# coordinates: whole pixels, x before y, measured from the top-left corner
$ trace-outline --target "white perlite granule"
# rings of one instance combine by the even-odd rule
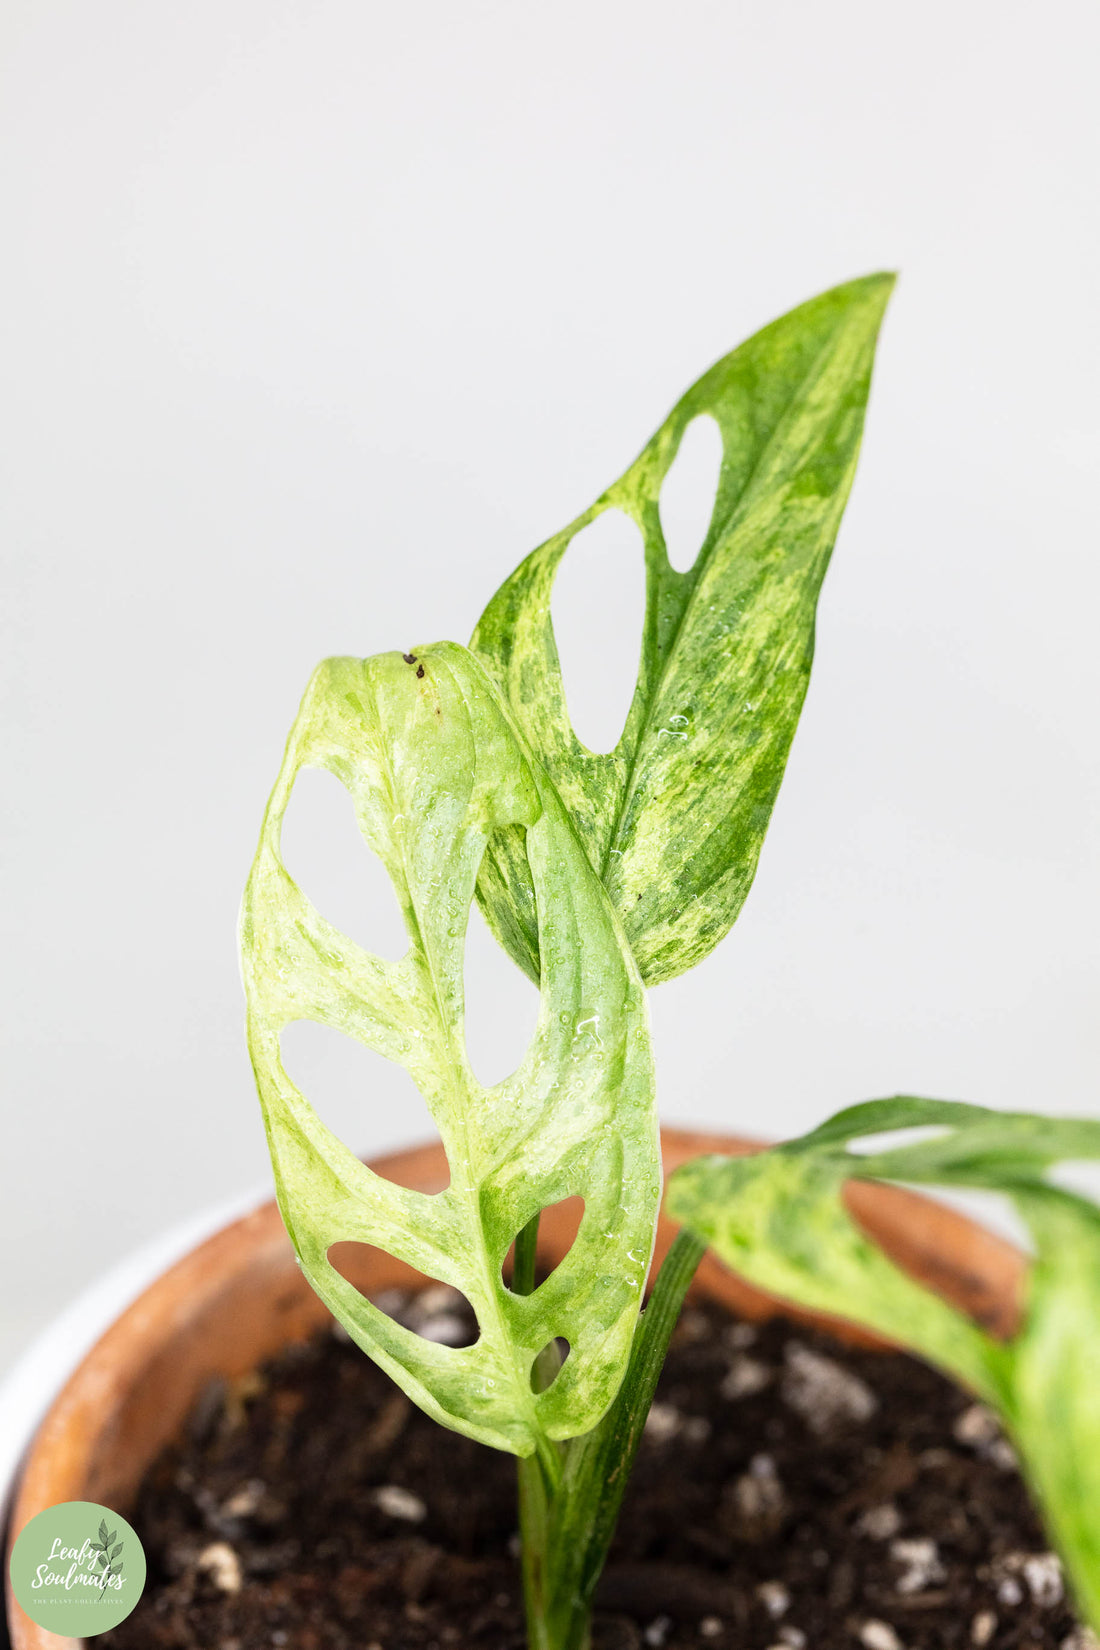
[[[919,1593],[946,1578],[946,1571],[941,1561],[937,1544],[929,1538],[896,1539],[890,1546],[890,1557],[903,1568],[896,1584],[898,1594],[909,1595]]]
[[[459,1312],[465,1303],[462,1293],[448,1284],[434,1284],[422,1290],[412,1298],[409,1307],[409,1317],[418,1325],[440,1314],[449,1314]]]
[[[685,1442],[691,1444],[701,1444],[709,1438],[712,1430],[709,1420],[702,1416],[690,1416],[685,1418],[682,1430],[682,1436]]]
[[[1061,1602],[1064,1595],[1064,1587],[1061,1562],[1053,1552],[1026,1557],[1021,1567],[1024,1578],[1034,1602],[1041,1607],[1051,1607]]]
[[[881,1504],[868,1508],[858,1520],[855,1527],[856,1532],[873,1540],[887,1540],[896,1535],[902,1524],[901,1513],[893,1502]]]
[[[248,1518],[255,1512],[266,1490],[266,1484],[260,1479],[250,1479],[223,1504],[221,1511],[224,1516],[230,1518]]]
[[[953,1435],[956,1440],[1003,1471],[1015,1470],[1018,1466],[1018,1456],[1001,1431],[1000,1424],[994,1412],[987,1405],[975,1403],[963,1410],[956,1419],[953,1428]]]
[[[743,1353],[734,1358],[719,1388],[721,1396],[728,1400],[734,1401],[757,1394],[768,1385],[772,1377],[772,1372],[768,1365],[757,1359]]]
[[[758,1331],[754,1325],[744,1322],[731,1325],[726,1329],[724,1338],[728,1344],[736,1350],[743,1350],[747,1347],[754,1344],[758,1338]]]
[[[771,1618],[777,1620],[784,1615],[789,1608],[791,1600],[789,1591],[783,1583],[778,1581],[767,1581],[758,1585],[755,1590],[757,1597]]]
[[[679,1432],[683,1419],[680,1411],[674,1405],[655,1401],[651,1406],[644,1425],[645,1436],[653,1442],[660,1444],[669,1441]]]
[[[395,1288],[391,1288],[380,1291],[372,1297],[373,1303],[384,1314],[400,1322],[404,1322],[409,1312],[409,1296],[407,1291]]]
[[[727,1492],[732,1503],[734,1522],[740,1537],[752,1540],[776,1533],[781,1525],[786,1507],[786,1496],[772,1457],[764,1452],[751,1458],[748,1469],[733,1482]]]
[[[220,1590],[229,1594],[239,1593],[242,1585],[242,1573],[240,1560],[236,1552],[228,1542],[220,1541],[209,1544],[199,1554],[196,1562],[199,1569],[210,1573],[214,1585]]]
[[[953,1427],[953,1435],[957,1442],[972,1448],[987,1446],[1000,1436],[1000,1425],[993,1411],[984,1404],[974,1403],[962,1411],[955,1420]]]
[[[997,1595],[1002,1604],[1019,1605],[1024,1598],[1024,1584],[1034,1602],[1041,1608],[1051,1608],[1063,1600],[1065,1591],[1061,1561],[1053,1552],[1034,1554],[1017,1551],[1002,1556],[994,1565],[993,1574],[998,1583]]]
[[[418,1332],[422,1338],[432,1343],[456,1347],[461,1345],[469,1336],[468,1326],[460,1317],[453,1313],[438,1313],[422,1320],[418,1328]]]
[[[389,1517],[410,1522],[422,1522],[426,1516],[428,1508],[419,1497],[403,1487],[395,1485],[384,1485],[375,1490],[373,1498],[377,1506]]]
[[[902,1643],[892,1626],[878,1619],[870,1619],[861,1626],[859,1632],[860,1642],[865,1646],[865,1650],[903,1650]]]
[[[855,1423],[867,1421],[878,1407],[878,1399],[866,1383],[831,1359],[793,1341],[785,1350],[785,1370],[781,1390],[783,1400],[802,1417],[813,1432],[822,1435],[839,1423]]]

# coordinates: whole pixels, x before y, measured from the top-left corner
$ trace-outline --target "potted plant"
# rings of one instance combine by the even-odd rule
[[[663,1176],[645,990],[703,959],[734,923],[750,885],[809,677],[816,601],[855,467],[877,333],[893,279],[876,275],[830,291],[779,320],[716,365],[688,392],[630,469],[584,514],[527,558],[490,602],[467,649],[451,643],[320,666],[307,689],[266,814],[241,918],[249,1035],[283,1221],[312,1294],[292,1274],[271,1210],[211,1241],[118,1339],[158,1321],[159,1337],[107,1402],[111,1425],[89,1427],[96,1380],[70,1391],[46,1432],[76,1461],[58,1475],[33,1457],[16,1525],[64,1481],[126,1501],[209,1375],[247,1377],[260,1359],[331,1316],[412,1403],[453,1433],[516,1458],[526,1638],[533,1650],[587,1650],[597,1588],[680,1308],[708,1246],[739,1275],[789,1304],[864,1325],[939,1365],[985,1402],[979,1425],[1007,1450],[990,1410],[1020,1453],[1085,1615],[1100,1620],[1100,1468],[1086,1459],[1094,1432],[1096,1345],[1088,1311],[1100,1256],[1092,1207],[1047,1183],[1047,1168],[1060,1158],[1100,1155],[1100,1127],[899,1098],[852,1109],[800,1141],[756,1156],[729,1155],[738,1145],[673,1135],[666,1143],[667,1209],[681,1230],[657,1229]],[[554,573],[578,531],[613,507],[635,520],[646,543],[647,602],[638,683],[620,743],[606,756],[587,751],[569,723],[549,612]],[[410,949],[391,964],[360,949],[313,908],[282,862],[279,832],[296,779],[304,767],[327,768],[349,791],[364,840],[385,865],[404,910]],[[407,1068],[430,1106],[442,1148],[414,1159],[366,1166],[321,1122],[282,1064],[280,1033],[302,1018],[335,1028]],[[518,1070],[488,1089],[471,1072],[463,1035],[463,945],[475,899],[500,943],[540,989],[539,1025]],[[705,415],[719,424],[724,455],[710,526],[690,571],[670,567],[660,523],[661,487],[690,422]],[[996,1185],[1017,1199],[1039,1247],[1021,1308],[1019,1260],[991,1237],[887,1183]],[[759,1453],[732,1493],[731,1530],[767,1529],[779,1494]],[[388,1292],[417,1278],[449,1292],[448,1333],[432,1332]],[[828,1407],[821,1353],[802,1346],[790,1359],[810,1430]],[[202,1563],[225,1593],[240,1587],[239,1561],[229,1540],[208,1543]],[[934,1138],[857,1157],[851,1144],[882,1131],[933,1127]],[[761,1301],[708,1262],[709,1292],[760,1313]],[[890,1622],[870,1617],[850,1627],[870,1650],[902,1643]],[[975,1612],[972,1641],[992,1643],[998,1626]],[[803,1629],[779,1622],[776,1643],[805,1643]],[[421,1516],[392,1486],[391,1515]],[[704,1615],[698,1631],[721,1639],[723,1618]],[[1055,1592],[1048,1563],[1031,1592]],[[922,1594],[940,1563],[925,1552]],[[38,1642],[17,1618],[17,1645]]]

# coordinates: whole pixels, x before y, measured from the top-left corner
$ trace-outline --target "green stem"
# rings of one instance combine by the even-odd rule
[[[541,1437],[537,1454],[517,1460],[517,1484],[522,1556],[522,1573],[529,1644],[530,1650],[553,1650],[552,1641],[547,1637],[548,1609],[546,1565],[550,1546],[551,1506],[560,1489],[562,1477],[561,1449],[550,1439]],[[530,1295],[535,1288],[537,1251],[540,1216],[537,1212],[517,1236],[514,1250],[511,1289],[516,1295]],[[535,1367],[535,1378],[548,1384],[552,1374],[541,1369],[544,1354],[540,1354]]]
[[[533,1292],[535,1285],[537,1250],[540,1214],[536,1213],[519,1233],[515,1240],[511,1289],[514,1294],[526,1296]]]
[[[683,1230],[676,1237],[655,1280],[649,1303],[639,1320],[626,1373],[616,1399],[599,1425],[585,1436],[571,1440],[564,1450],[564,1471],[556,1488],[549,1480],[538,1457],[519,1463],[524,1582],[530,1650],[588,1650],[592,1601],[614,1533],[622,1501],[671,1336],[687,1291],[706,1246]]]
[[[656,1278],[647,1308],[640,1319],[624,1381],[607,1415],[591,1433],[575,1440],[569,1452],[562,1494],[562,1516],[555,1520],[552,1580],[555,1595],[566,1594],[571,1602],[569,1629],[560,1642],[560,1650],[585,1650],[593,1596],[608,1555],[625,1492],[672,1334],[688,1288],[707,1246],[683,1229],[674,1240]]]
[[[522,1561],[522,1576],[529,1650],[555,1650],[550,1631],[547,1567],[550,1546],[551,1504],[553,1492],[548,1484],[542,1461],[539,1455],[517,1460],[518,1498]]]

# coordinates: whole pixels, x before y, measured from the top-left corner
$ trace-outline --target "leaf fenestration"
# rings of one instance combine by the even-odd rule
[[[426,1411],[448,1426],[520,1455],[592,1428],[613,1399],[626,1363],[651,1251],[661,1183],[648,1020],[642,984],[614,913],[552,786],[527,756],[481,665],[464,648],[444,644],[366,660],[332,659],[318,668],[305,695],[270,802],[244,901],[241,936],[251,1046],[283,1216],[309,1281],[352,1336]],[[282,1028],[302,1017],[333,1027],[407,1068],[426,1100],[447,1151],[451,1185],[434,1196],[409,1191],[375,1175],[324,1125],[285,1072],[278,1041]],[[481,1087],[470,1068],[463,1035],[463,946],[474,887],[488,837],[505,828],[521,834],[542,949],[541,1002],[536,1033],[517,1072],[492,1088]],[[366,845],[381,858],[398,893],[410,937],[406,956],[389,963],[363,950],[323,919],[293,882],[280,856],[279,831],[297,773],[307,766],[327,768],[348,788]],[[373,1244],[462,1291],[474,1308],[480,1332],[476,1345],[460,1349],[427,1342],[367,1302],[329,1263],[327,1250],[341,1240]],[[585,1216],[570,1254],[538,1290],[522,1298],[504,1288],[500,1267],[513,1236],[541,1209],[574,1194],[584,1198]],[[540,1350],[561,1336],[572,1352],[551,1388],[533,1393],[529,1370]]]
[[[647,984],[672,978],[705,957],[732,926],[751,884],[808,682],[817,598],[854,473],[876,339],[894,277],[877,274],[833,289],[775,321],[709,370],[685,395],[632,466],[592,507],[528,556],[491,599],[470,644],[485,663],[529,745],[557,789],[618,912]],[[636,689],[622,738],[610,754],[596,755],[580,743],[569,720],[550,614],[553,579],[574,538],[604,510],[620,509],[636,522],[644,538],[647,600]],[[722,432],[723,461],[708,532],[692,567],[680,573],[669,564],[660,519],[660,490],[689,424],[708,413]],[[529,875],[515,830],[492,838],[477,893],[496,936],[532,978],[539,978],[538,936]]]

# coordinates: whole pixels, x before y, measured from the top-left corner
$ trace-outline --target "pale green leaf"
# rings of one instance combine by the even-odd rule
[[[850,1218],[840,1196],[848,1165],[823,1155],[773,1152],[745,1158],[711,1157],[690,1161],[671,1176],[667,1202],[670,1214],[706,1242],[734,1270],[768,1292],[802,1307],[855,1321],[901,1343],[917,1347],[957,1377],[992,1399],[998,1387],[986,1337],[969,1321],[899,1271]]]
[[[310,1282],[352,1335],[430,1414],[458,1431],[519,1454],[592,1428],[611,1402],[625,1367],[651,1251],[660,1179],[648,1022],[643,987],[610,904],[552,788],[526,756],[480,664],[460,646],[442,644],[405,655],[330,660],[319,668],[307,690],[270,803],[245,898],[241,933],[251,1052],[263,1105],[282,1213]],[[406,1190],[372,1173],[327,1129],[284,1070],[278,1037],[286,1025],[303,1017],[337,1029],[407,1068],[429,1105],[449,1158],[451,1186],[434,1197]],[[517,1072],[491,1089],[480,1086],[469,1067],[463,1032],[463,952],[468,915],[487,838],[506,826],[521,831],[539,923],[543,965],[538,1029]],[[411,943],[403,959],[389,963],[360,949],[313,908],[282,863],[279,834],[296,776],[303,767],[328,768],[351,792],[363,838],[385,865],[402,905]],[[367,1302],[329,1264],[328,1249],[342,1239],[374,1244],[466,1294],[478,1318],[479,1340],[464,1350],[428,1343]],[[586,1200],[581,1230],[568,1256],[533,1295],[512,1295],[501,1282],[501,1266],[515,1234],[540,1210],[572,1194]],[[536,1396],[529,1375],[538,1352],[559,1335],[571,1351],[553,1385]]]
[[[1100,1213],[1091,1202],[1051,1185],[1048,1170],[1059,1161],[1100,1157],[1100,1123],[898,1097],[848,1108],[806,1136],[752,1159],[697,1159],[672,1175],[668,1209],[743,1277],[797,1305],[838,1314],[908,1346],[971,1386],[999,1409],[1073,1582],[1078,1604],[1094,1626],[1100,1627],[1100,1298]],[[845,1209],[841,1189],[849,1178],[995,1190],[1011,1197],[1035,1244],[1022,1325],[1009,1343],[998,1340],[904,1274],[860,1231]],[[873,1148],[875,1135],[914,1128],[936,1131],[923,1138],[868,1154],[849,1149],[857,1140]]]
[[[674,977],[706,956],[734,922],[749,889],[808,683],[817,598],[854,473],[878,329],[894,278],[877,274],[829,291],[778,320],[711,368],[685,395],[629,470],[583,514],[530,555],[498,591],[479,621],[471,645],[485,662],[530,746],[555,784],[618,911],[647,984]],[[569,721],[550,614],[553,577],[576,534],[609,508],[619,508],[639,525],[645,544],[647,602],[636,691],[621,740],[611,754],[595,755],[579,742]],[[713,417],[722,433],[723,461],[711,522],[693,568],[680,574],[668,562],[660,519],[660,491],[689,423],[701,414]],[[478,897],[501,942],[534,979],[539,975],[537,923],[520,834],[511,830],[494,839],[482,873]]]
[[[1016,1190],[1015,1199],[1036,1242],[1038,1255],[1029,1280],[1028,1308],[1023,1328],[1013,1343],[1010,1426],[1054,1542],[1068,1564],[1080,1608],[1094,1627],[1100,1631],[1100,1214],[1080,1198],[1053,1189],[1028,1187]]]

